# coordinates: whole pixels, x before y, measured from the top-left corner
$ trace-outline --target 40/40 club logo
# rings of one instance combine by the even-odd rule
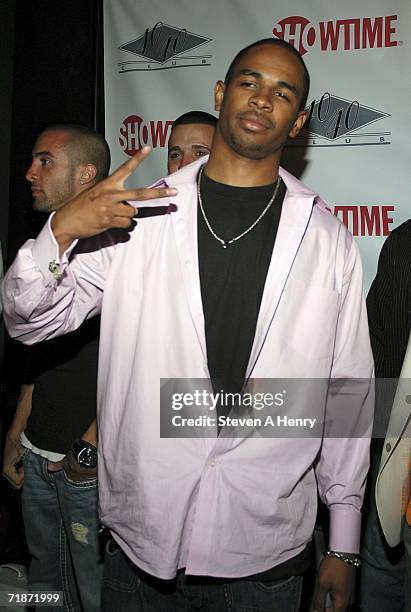
[[[119,144],[123,150],[127,155],[132,156],[143,146],[148,145],[154,148],[161,147],[165,147],[173,122],[170,120],[162,120],[145,122],[142,117],[135,115],[131,115],[124,119],[120,131]]]
[[[120,46],[120,50],[139,56],[142,59],[131,61],[125,61],[118,64],[120,73],[136,71],[146,71],[197,66],[210,66],[210,56],[203,53],[195,54],[193,50],[211,41],[211,39],[201,35],[190,32],[185,28],[166,24],[159,21],[153,26],[148,28],[135,39]]]
[[[396,23],[399,15],[357,18],[339,19],[321,22],[315,25],[303,16],[290,16],[279,21],[273,29],[274,36],[290,43],[303,55],[314,46],[322,51],[348,51],[353,50],[394,47],[402,45],[402,41],[396,41]]]
[[[364,105],[356,100],[348,100],[326,92],[318,99],[314,99],[306,110],[310,113],[304,129],[296,139],[287,141],[288,146],[340,146],[373,145],[385,145],[390,144],[391,132],[387,131],[377,130],[370,128],[371,124],[391,116],[386,113]]]

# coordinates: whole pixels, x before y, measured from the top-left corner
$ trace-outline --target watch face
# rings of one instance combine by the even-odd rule
[[[92,468],[96,467],[97,463],[97,453],[95,448],[83,441],[77,441],[73,446],[73,454],[75,459],[80,466],[87,468]]]

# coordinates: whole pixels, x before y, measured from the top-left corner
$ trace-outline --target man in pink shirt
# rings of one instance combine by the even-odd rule
[[[295,138],[305,123],[309,75],[297,50],[281,40],[267,39],[251,45],[237,54],[224,79],[215,86],[215,107],[220,115],[209,158],[192,163],[148,189],[124,189],[124,182],[147,155],[145,147],[109,178],[55,212],[37,239],[24,245],[6,277],[3,289],[5,316],[11,334],[29,343],[62,334],[101,310],[98,406],[100,507],[102,520],[114,537],[106,552],[103,603],[104,610],[250,610],[290,612],[299,608],[302,575],[310,561],[309,548],[316,516],[317,490],[330,511],[329,550],[320,566],[315,608],[323,612],[328,591],[334,612],[342,612],[352,602],[359,541],[362,499],[368,464],[369,437],[373,408],[369,385],[373,367],[362,288],[361,260],[353,238],[317,194],[278,166],[287,137]],[[253,427],[243,436],[228,423],[242,412],[220,400],[223,396],[256,398],[269,379],[281,379],[292,394],[301,379],[309,386],[279,412],[276,433],[266,436]],[[199,416],[209,417],[206,428],[159,436],[164,417],[172,422],[183,398]],[[163,399],[169,379],[191,382],[194,393],[172,395],[172,407]],[[297,435],[278,433],[292,414],[306,431]],[[217,420],[212,418],[206,398],[216,397]],[[311,420],[321,425],[314,435],[308,432]]]

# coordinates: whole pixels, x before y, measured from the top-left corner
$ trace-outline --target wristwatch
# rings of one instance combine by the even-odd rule
[[[96,468],[97,464],[97,448],[85,440],[79,439],[74,442],[72,446],[72,453],[73,457],[78,464],[82,467],[86,469]]]

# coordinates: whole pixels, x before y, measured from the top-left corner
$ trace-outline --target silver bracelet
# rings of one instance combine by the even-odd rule
[[[360,568],[361,566],[361,561],[360,557],[356,556],[352,558],[343,553],[338,552],[331,550],[327,550],[323,553],[325,557],[331,557],[336,558],[351,566],[356,568]]]

